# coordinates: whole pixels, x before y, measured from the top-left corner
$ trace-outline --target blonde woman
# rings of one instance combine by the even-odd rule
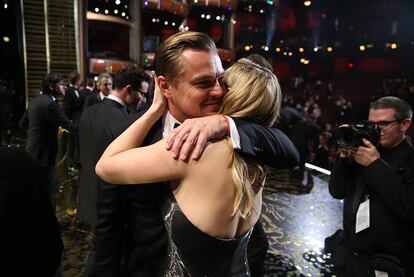
[[[262,201],[262,191],[265,179],[265,172],[262,166],[234,151],[228,139],[218,140],[208,145],[200,159],[185,161],[173,159],[165,147],[166,139],[148,146],[140,147],[147,133],[165,112],[166,100],[160,93],[164,93],[162,83],[156,90],[153,104],[143,116],[136,121],[107,148],[96,167],[97,174],[105,181],[116,184],[141,184],[168,181],[170,188],[163,207],[163,213],[169,241],[168,256],[169,260],[164,272],[164,276],[249,276],[249,269],[247,265],[246,248],[253,227],[260,216]],[[269,70],[246,59],[241,59],[230,67],[219,80],[226,91],[220,113],[236,118],[249,118],[262,125],[272,126],[279,114],[281,98],[281,90],[276,76]]]

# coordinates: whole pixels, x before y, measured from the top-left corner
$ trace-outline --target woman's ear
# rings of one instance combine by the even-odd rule
[[[157,83],[159,87],[162,94],[167,98],[171,97],[170,84],[169,84],[164,76],[157,76],[155,80]]]

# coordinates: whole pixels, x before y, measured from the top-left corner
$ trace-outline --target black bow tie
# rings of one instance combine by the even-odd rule
[[[173,129],[174,129],[180,126],[182,124],[178,123],[175,123],[173,127]]]

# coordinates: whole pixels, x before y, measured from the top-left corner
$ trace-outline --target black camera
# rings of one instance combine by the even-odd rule
[[[339,128],[338,135],[338,139],[337,141],[339,146],[343,148],[348,148],[353,147],[364,146],[362,139],[364,138],[371,142],[375,146],[377,147],[380,139],[380,135],[381,129],[377,124],[371,122],[365,121],[359,121],[361,122],[351,123],[347,127],[343,127]]]

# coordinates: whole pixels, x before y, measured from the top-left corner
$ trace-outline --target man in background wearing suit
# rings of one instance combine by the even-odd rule
[[[81,81],[79,73],[75,72],[71,72],[68,77],[70,82],[66,89],[65,94],[63,98],[63,106],[66,116],[73,122],[78,125],[83,109],[81,96],[79,90]],[[80,166],[79,155],[79,137],[78,132],[70,132],[68,136],[68,170],[74,172],[78,172]]]
[[[148,79],[147,73],[143,70],[136,68],[124,68],[115,75],[114,80],[114,88],[108,96],[104,98],[102,102],[94,105],[86,109],[81,117],[79,129],[80,141],[81,170],[80,177],[80,183],[78,195],[78,213],[81,220],[90,226],[94,235],[97,213],[96,207],[98,183],[102,187],[101,180],[95,175],[95,165],[106,148],[108,144],[102,144],[102,135],[105,131],[107,126],[115,122],[122,121],[128,114],[128,110],[136,107],[138,102],[143,85],[149,87],[145,83]],[[88,263],[85,276],[96,276],[93,267],[95,252],[93,248],[88,259]],[[110,80],[104,77],[106,82]],[[118,193],[119,190],[114,192]]]
[[[55,163],[58,146],[57,136],[59,127],[61,127],[72,132],[76,131],[77,126],[71,123],[55,99],[60,95],[64,95],[65,85],[61,76],[53,73],[48,73],[44,78],[42,82],[42,93],[34,98],[30,103],[20,122],[20,127],[26,130],[28,134],[26,145],[26,150],[36,163],[40,170],[52,205],[55,206],[55,193],[57,185]]]
[[[84,110],[88,107],[98,103],[102,102],[104,98],[108,96],[112,89],[113,78],[112,77],[109,73],[101,73],[98,78],[97,83],[97,85],[98,93],[94,93],[86,97],[85,96],[84,106]]]
[[[189,144],[194,146],[193,142],[203,141],[200,154],[207,141],[231,134],[233,143],[245,154],[268,164],[286,168],[295,166],[299,159],[298,153],[292,142],[279,130],[266,128],[243,120],[233,120],[218,114],[201,119],[194,124],[195,120],[183,122],[190,118],[206,116],[216,112],[222,104],[223,89],[219,83],[219,79],[224,71],[214,43],[206,34],[194,32],[185,32],[173,35],[158,48],[155,58],[156,79],[162,91],[167,92],[168,111],[163,118],[152,127],[142,145],[148,145],[156,142],[170,133],[176,123],[184,122],[181,126],[198,134],[188,134],[195,139],[179,141],[188,149]],[[161,216],[161,203],[164,196],[166,183],[157,184],[130,186],[124,188],[127,199],[128,211],[126,222],[120,220],[126,216],[114,203],[125,206],[125,199],[112,199],[101,197],[98,189],[98,216],[96,232],[97,262],[97,271],[100,276],[119,276],[122,259],[120,250],[124,244],[127,249],[124,259],[124,276],[156,277],[162,275],[167,247],[166,233]],[[139,117],[139,115],[131,115],[128,120],[112,124],[102,139],[109,143],[114,139]],[[126,223],[127,235],[125,242],[121,234],[124,230]],[[266,244],[257,246],[266,253],[267,242],[265,237]],[[189,61],[196,61],[197,66],[189,67]],[[175,154],[181,158],[188,159],[185,155]]]

